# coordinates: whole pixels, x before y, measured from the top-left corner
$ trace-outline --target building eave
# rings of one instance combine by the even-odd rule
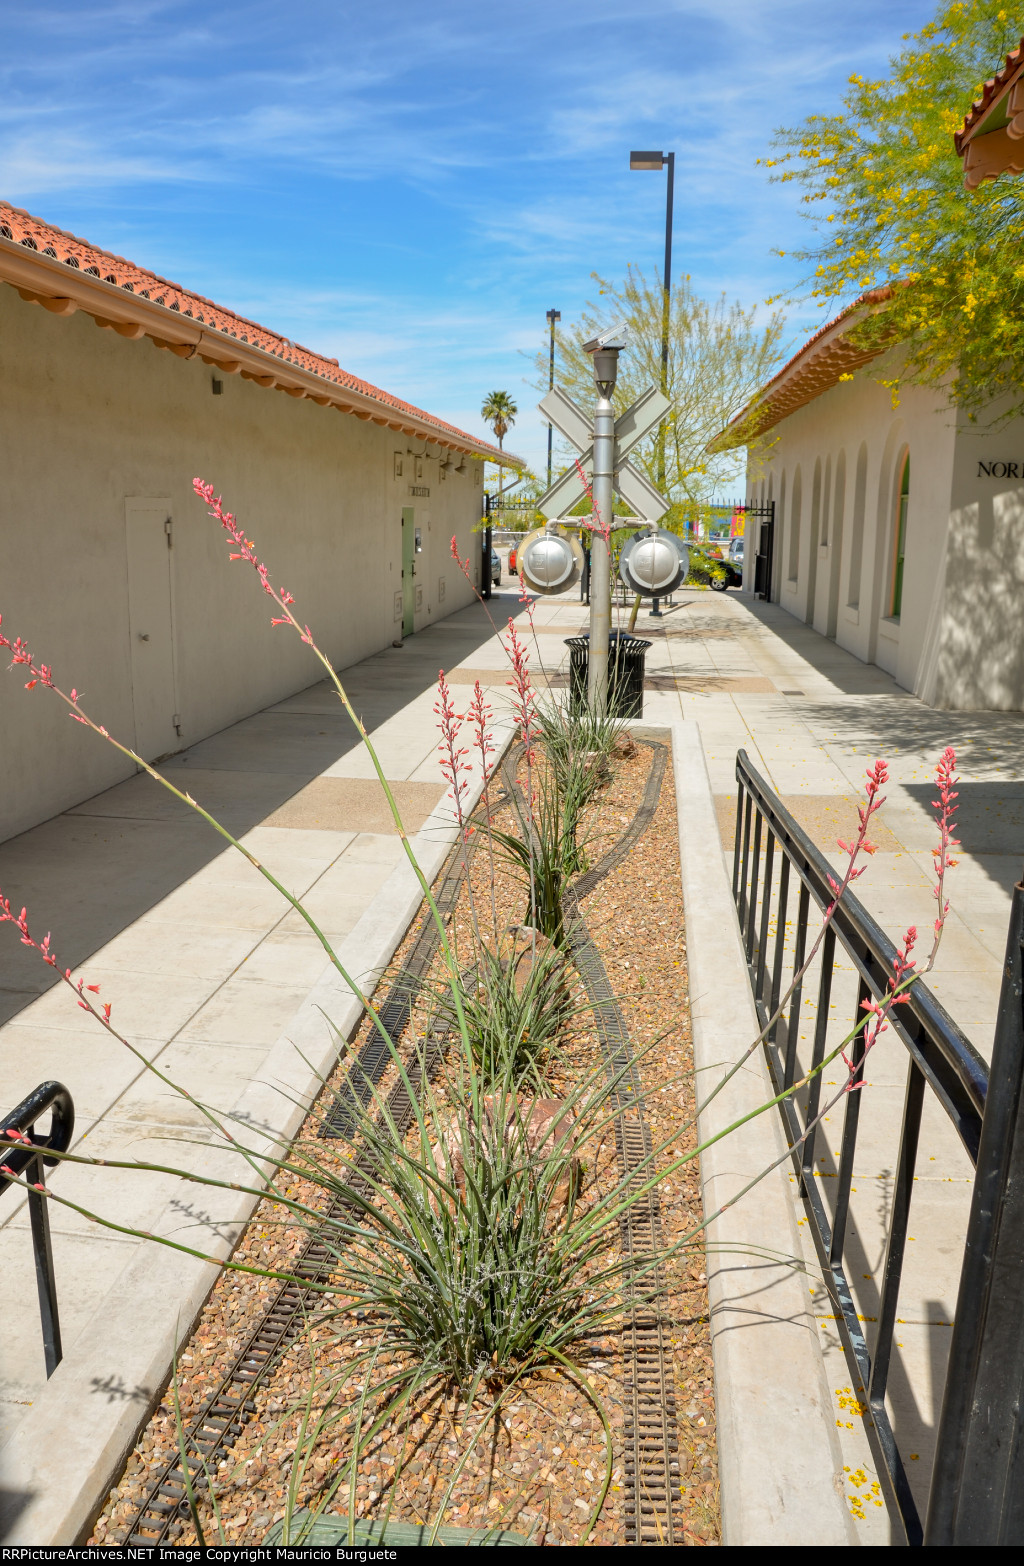
[[[228,375],[237,374],[265,388],[280,390],[297,399],[310,400],[426,443],[510,468],[523,467],[522,459],[424,412],[354,380],[338,367],[337,379],[333,379],[329,360],[326,371],[315,372],[210,324],[201,323],[187,315],[17,241],[0,235],[0,280],[15,288],[22,298],[64,318],[82,310],[100,326],[128,339],[149,338],[155,346],[186,359],[197,357]]]
[[[1024,172],[1024,37],[1021,43],[1007,55],[1003,67],[985,83],[980,97],[973,104],[960,131],[953,134],[954,146],[963,163],[965,188],[975,190],[986,180],[995,178],[1004,173],[1015,175]]]
[[[885,348],[854,345],[849,338],[850,329],[864,319],[872,305],[882,303],[891,296],[891,288],[885,285],[862,296],[811,337],[783,367],[707,446],[709,453],[721,453],[750,443],[798,410],[880,355]]]

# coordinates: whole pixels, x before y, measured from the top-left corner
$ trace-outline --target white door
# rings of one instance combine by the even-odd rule
[[[174,643],[171,568],[173,534],[169,502],[158,500],[134,498],[126,500],[126,523],[130,650],[136,752],[148,762],[179,749],[175,692]]]

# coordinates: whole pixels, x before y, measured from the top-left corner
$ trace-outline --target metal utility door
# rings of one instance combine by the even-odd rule
[[[402,579],[403,609],[402,626],[403,636],[412,635],[414,631],[415,599],[415,543],[414,508],[402,508]]]
[[[145,498],[126,500],[126,528],[130,655],[135,731],[135,750],[147,762],[179,749],[176,707],[171,563],[173,538],[169,503]]]

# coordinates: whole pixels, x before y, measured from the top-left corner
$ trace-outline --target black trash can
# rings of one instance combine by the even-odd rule
[[[608,670],[609,688],[609,712],[616,717],[626,719],[641,718],[643,713],[644,667],[646,651],[652,644],[648,641],[613,629],[610,633]],[[588,702],[588,674],[589,634],[564,639],[570,650],[570,711],[574,713],[584,710]]]

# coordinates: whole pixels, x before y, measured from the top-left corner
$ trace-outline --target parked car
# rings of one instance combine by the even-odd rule
[[[690,568],[686,583],[709,586],[714,591],[724,592],[730,587],[742,586],[742,566],[738,570],[731,560],[723,560],[715,548],[690,544]]]
[[[501,563],[497,551],[492,548],[491,553],[491,580],[493,586],[501,586]]]
[[[709,586],[716,591],[725,591],[731,587],[742,588],[742,561],[737,565],[733,560],[727,559],[717,562],[722,568],[721,574],[715,573],[709,580]]]

